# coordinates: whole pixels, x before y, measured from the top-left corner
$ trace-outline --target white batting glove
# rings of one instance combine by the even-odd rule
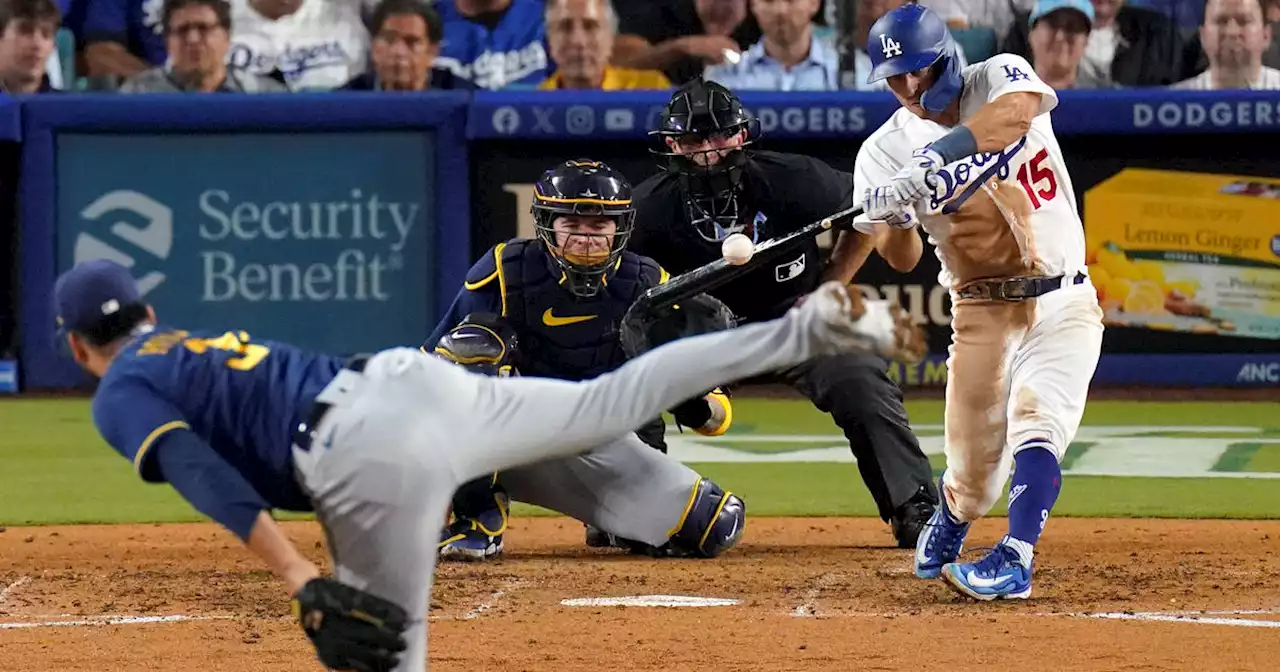
[[[899,201],[906,203],[913,204],[933,193],[936,182],[936,173],[944,165],[942,157],[934,150],[927,148],[921,148],[913,152],[912,160],[894,176],[893,182]]]
[[[911,205],[900,202],[894,186],[890,185],[866,190],[863,200],[864,213],[868,219],[878,222],[882,222],[894,228],[901,229],[909,229],[915,226],[916,222]]]

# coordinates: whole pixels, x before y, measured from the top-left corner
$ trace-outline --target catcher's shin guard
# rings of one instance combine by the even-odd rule
[[[723,490],[704,477],[696,484],[689,508],[680,527],[669,542],[671,546],[687,555],[708,558],[716,557],[734,546],[740,540],[745,524],[745,503],[738,496]]]

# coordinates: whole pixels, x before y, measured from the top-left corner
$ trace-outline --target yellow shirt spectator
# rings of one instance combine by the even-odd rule
[[[606,66],[603,79],[599,90],[613,91],[620,90],[662,89],[672,88],[672,84],[662,72],[655,70],[639,70]],[[555,73],[537,87],[542,90],[562,90],[559,73]]]

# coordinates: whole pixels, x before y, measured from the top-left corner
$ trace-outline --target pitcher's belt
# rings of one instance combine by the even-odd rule
[[[312,405],[304,423],[295,429],[293,438],[294,444],[303,451],[309,452],[315,434],[315,430],[331,407],[328,403],[316,401]],[[346,362],[344,368],[359,373],[363,372],[370,355],[363,354],[354,356]]]
[[[1083,283],[1086,279],[1085,273],[1079,272],[1072,276],[1061,275],[1049,277],[1021,277],[1002,280],[981,280],[968,283],[956,289],[956,294],[960,299],[1000,301],[1020,301],[1037,297],[1058,289]]]

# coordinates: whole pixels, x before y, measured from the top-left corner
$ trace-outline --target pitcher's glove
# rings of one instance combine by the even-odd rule
[[[633,305],[624,316],[620,329],[620,341],[623,349],[629,358],[634,358],[652,349],[681,338],[730,329],[736,326],[736,318],[730,309],[721,302],[708,294],[697,294],[672,306],[649,310],[639,302]]]
[[[396,604],[328,578],[314,578],[307,583],[293,596],[292,607],[304,630],[315,646],[319,659],[326,668],[334,670],[351,670],[359,672],[389,672],[398,664],[400,655],[408,647],[403,634],[409,622],[408,613]]]

